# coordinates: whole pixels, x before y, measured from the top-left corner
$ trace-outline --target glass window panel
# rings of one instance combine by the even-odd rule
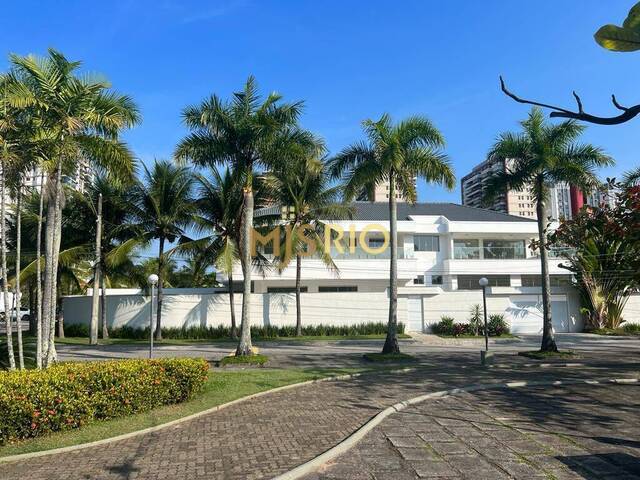
[[[434,235],[421,235],[417,234],[419,235],[414,235],[414,251],[426,251],[435,252],[439,251],[439,237]]]

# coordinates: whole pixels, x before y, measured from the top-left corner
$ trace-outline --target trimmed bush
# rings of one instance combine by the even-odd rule
[[[379,323],[364,323],[347,326],[317,325],[311,325],[303,326],[302,331],[303,336],[351,336],[387,334],[387,323],[377,322]],[[202,327],[196,326],[184,328],[162,328],[163,339],[177,339],[210,340],[229,338],[231,334],[230,327],[220,326]],[[294,325],[286,326],[251,326],[251,333],[253,338],[284,338],[296,336],[296,329]],[[123,327],[110,330],[110,338],[116,338],[140,340],[149,339],[149,328],[139,329],[128,327]],[[83,325],[70,325],[65,327],[65,335],[70,336],[88,337],[88,328]],[[405,331],[405,326],[401,321],[398,325],[398,333],[402,335]]]
[[[509,326],[505,320],[504,315],[500,314],[491,314],[488,319],[487,325],[489,336],[498,336],[510,333]]]
[[[434,334],[441,335],[453,335],[454,329],[454,318],[447,316],[442,316],[440,321],[432,326],[432,330]]]
[[[441,317],[440,321],[432,326],[433,333],[437,335],[450,336],[467,336],[484,335],[484,324],[477,325],[464,323],[455,323],[453,318],[445,315]],[[503,314],[493,314],[489,316],[487,324],[489,336],[500,336],[511,333]],[[475,332],[473,330],[477,328]]]
[[[0,372],[0,444],[45,435],[51,432],[76,428],[93,421],[125,416],[153,409],[160,406],[182,402],[190,398],[202,388],[207,378],[208,364],[204,359],[129,360],[57,364],[45,370],[31,370],[7,372]]]

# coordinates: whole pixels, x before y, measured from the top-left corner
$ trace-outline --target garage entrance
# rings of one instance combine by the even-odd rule
[[[542,328],[543,318],[542,295],[521,295],[510,297],[510,304],[506,312],[511,325],[511,332],[515,334],[542,334]],[[551,295],[551,309],[554,332],[564,333],[569,332],[568,305],[566,295]]]

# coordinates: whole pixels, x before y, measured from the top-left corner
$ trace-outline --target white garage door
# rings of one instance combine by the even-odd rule
[[[511,326],[512,333],[517,334],[542,334],[543,309],[541,296],[515,296],[510,298],[510,305],[507,311]],[[566,296],[560,295],[551,295],[551,308],[552,312],[553,328],[555,332],[569,332],[568,309]]]
[[[407,302],[407,311],[408,315],[407,330],[413,332],[423,332],[423,320],[422,297],[408,297]]]

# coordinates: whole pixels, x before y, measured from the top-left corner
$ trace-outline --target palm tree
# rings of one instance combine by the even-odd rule
[[[234,174],[228,168],[222,173],[216,168],[210,168],[209,177],[202,175],[196,176],[196,183],[198,187],[196,204],[197,214],[194,219],[197,233],[208,232],[205,236],[196,240],[185,239],[183,243],[177,247],[177,251],[198,259],[205,265],[214,265],[218,271],[222,272],[227,276],[230,305],[231,327],[231,338],[237,338],[237,327],[235,313],[233,278],[233,265],[240,259],[241,225],[244,197],[243,191],[244,179]],[[264,194],[265,190],[259,177],[254,172],[252,188],[255,208],[259,209],[265,206],[269,198]]]
[[[46,345],[45,366],[55,361],[54,329],[56,317],[57,277],[61,238],[63,197],[62,177],[75,170],[78,161],[84,159],[102,167],[113,174],[123,177],[131,177],[133,170],[133,156],[127,147],[118,137],[121,130],[131,127],[139,121],[138,109],[129,97],[116,94],[110,90],[110,84],[104,80],[85,75],[76,75],[81,63],[69,61],[58,51],[49,49],[47,57],[24,56],[10,55],[11,69],[8,75],[7,100],[10,107],[31,110],[37,119],[41,137],[46,144],[46,159],[41,165],[47,176],[46,188],[48,197],[46,218],[44,289],[42,303],[42,318]]]
[[[282,133],[296,125],[301,112],[302,102],[288,103],[281,102],[281,95],[272,92],[264,100],[259,95],[254,77],[249,77],[243,89],[234,93],[231,101],[224,101],[215,94],[197,106],[188,106],[183,112],[183,122],[193,131],[177,145],[175,154],[176,158],[183,161],[188,160],[199,166],[216,166],[220,164],[227,164],[231,166],[234,174],[244,178],[241,241],[240,249],[243,274],[243,293],[241,331],[240,339],[236,351],[236,355],[253,355],[250,326],[251,276],[252,265],[250,247],[254,208],[253,175],[254,169],[260,165],[269,167],[276,163],[279,158],[276,146],[281,144],[275,141]]]
[[[279,255],[278,261],[280,270],[286,269],[295,255],[296,262],[296,279],[295,283],[296,305],[296,336],[302,336],[301,299],[301,281],[302,259],[312,248],[330,271],[339,272],[329,253],[324,248],[324,223],[327,219],[338,220],[350,217],[353,209],[340,201],[342,186],[330,186],[331,180],[321,157],[325,147],[318,140],[315,145],[303,145],[297,153],[294,148],[289,157],[267,177],[269,188],[275,201],[280,204],[285,212],[285,223],[291,235]]]
[[[640,167],[629,171],[624,174],[622,184],[626,187],[631,187],[640,184]]]
[[[89,218],[97,214],[95,206],[99,197],[102,196],[102,213],[101,246],[99,256],[99,284],[92,287],[100,289],[100,326],[102,338],[109,338],[106,305],[106,289],[111,288],[115,285],[125,285],[130,284],[128,276],[133,267],[131,256],[138,244],[135,231],[126,222],[129,211],[129,197],[128,188],[132,185],[115,180],[102,172],[93,179],[88,188],[88,195],[82,195],[85,209],[81,209],[82,214]],[[91,232],[94,236],[96,229],[91,227]]]
[[[162,339],[161,322],[166,257],[165,248],[167,242],[172,243],[176,241],[185,234],[186,228],[192,224],[194,209],[191,194],[193,183],[193,176],[190,170],[184,167],[179,167],[168,161],[155,161],[151,171],[144,166],[144,180],[135,187],[132,196],[130,207],[131,222],[126,228],[138,232],[138,245],[149,245],[153,239],[157,239],[159,243],[158,250],[158,262],[157,315],[155,337],[158,341]]]
[[[334,176],[345,175],[345,196],[351,199],[364,189],[371,190],[381,182],[389,182],[390,246],[390,296],[388,330],[383,350],[383,354],[398,353],[399,348],[397,337],[397,194],[402,195],[409,203],[415,203],[417,196],[414,179],[418,175],[430,183],[443,185],[449,189],[455,186],[455,177],[447,157],[441,150],[444,146],[444,137],[427,118],[420,116],[413,116],[393,125],[389,115],[385,114],[377,121],[367,120],[363,122],[363,128],[368,140],[351,145],[331,160],[331,169]]]
[[[550,281],[548,268],[547,235],[547,205],[550,185],[560,182],[566,182],[587,192],[597,186],[598,181],[594,173],[595,168],[613,164],[612,159],[603,153],[600,148],[587,144],[575,143],[586,127],[571,120],[556,124],[547,123],[541,110],[533,107],[527,119],[521,122],[522,132],[518,133],[509,132],[501,134],[489,153],[489,157],[505,163],[506,170],[492,177],[487,186],[485,198],[489,199],[506,189],[529,189],[536,205],[542,280],[543,316],[543,332],[541,346],[541,351],[556,352],[557,346],[553,334],[550,297]]]

